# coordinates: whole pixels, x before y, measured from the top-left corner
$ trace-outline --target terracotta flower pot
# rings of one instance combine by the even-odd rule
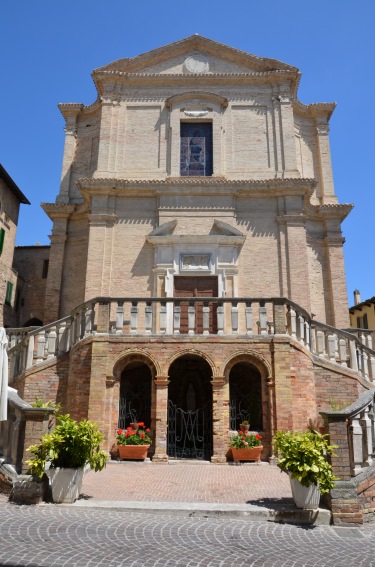
[[[137,422],[132,422],[131,424],[130,422],[130,426],[134,431],[138,431],[138,429],[139,427]]]
[[[264,446],[254,446],[256,447],[237,449],[232,447],[232,453],[234,461],[253,461],[260,462],[260,456]]]
[[[149,444],[145,445],[119,445],[118,447],[119,455],[120,459],[135,460],[145,460],[147,457],[147,453],[150,446]]]
[[[250,425],[251,424],[240,424],[240,428],[243,433],[245,433],[249,431]]]

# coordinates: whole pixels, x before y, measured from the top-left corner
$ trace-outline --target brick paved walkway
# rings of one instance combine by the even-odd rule
[[[292,498],[288,476],[280,471],[277,467],[266,464],[250,464],[237,466],[229,465],[199,464],[150,464],[131,462],[108,463],[106,470],[96,473],[91,471],[85,475],[81,492],[87,497],[99,500],[115,500],[161,502],[197,502],[220,503],[242,503],[267,499]]]

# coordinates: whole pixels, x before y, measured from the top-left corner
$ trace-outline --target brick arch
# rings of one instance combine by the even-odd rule
[[[250,349],[246,349],[237,351],[232,354],[226,359],[222,365],[222,375],[225,376],[227,383],[229,379],[229,374],[231,370],[235,365],[239,363],[244,362],[251,364],[258,370],[262,378],[267,379],[271,377],[272,371],[270,363],[265,359],[263,355],[254,350]]]
[[[136,362],[142,362],[147,365],[150,369],[153,378],[156,376],[161,374],[161,369],[159,364],[155,358],[151,354],[146,351],[142,349],[128,349],[120,354],[115,360],[112,366],[111,374],[112,374],[115,380],[120,381],[121,375],[123,371],[129,363]]]
[[[218,370],[213,361],[207,354],[194,348],[192,349],[186,349],[177,352],[173,354],[165,364],[164,367],[165,375],[168,375],[169,370],[172,365],[177,359],[187,355],[193,355],[206,361],[209,365],[211,369],[212,373],[212,377],[218,376],[217,371]]]

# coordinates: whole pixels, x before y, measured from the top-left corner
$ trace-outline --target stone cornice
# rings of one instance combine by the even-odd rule
[[[263,58],[232,47],[202,36],[198,34],[194,34],[181,40],[163,46],[131,58],[121,59],[96,69],[93,74],[107,69],[133,71],[152,66],[173,57],[187,55],[193,52],[199,51],[239,64],[253,68],[265,70],[285,69],[292,71],[298,71],[298,69],[290,65],[274,59]]]
[[[57,218],[66,218],[70,216],[76,209],[76,205],[68,204],[43,203],[41,204],[42,208],[52,221]]]
[[[237,190],[246,189],[267,188],[271,189],[280,188],[314,189],[316,185],[316,181],[311,178],[291,178],[283,179],[275,178],[259,180],[254,180],[250,179],[240,180],[229,179],[222,177],[173,177],[164,179],[134,179],[102,178],[82,178],[77,181],[77,185],[81,190],[92,188],[120,188],[143,187],[146,189],[151,189],[173,187],[230,187]]]
[[[308,205],[308,211],[310,218],[315,216],[321,219],[334,218],[338,218],[342,222],[348,215],[351,211],[355,205],[348,203],[350,204],[332,204]]]
[[[292,104],[294,111],[303,115],[303,116],[316,117],[321,116],[325,116],[328,123],[330,119],[336,106],[336,102],[331,102],[313,103],[306,105],[302,103],[295,97]]]
[[[207,244],[242,245],[247,237],[245,236],[212,235],[177,235],[171,234],[169,235],[154,236],[148,235],[146,236],[146,240],[150,243],[154,245],[167,244],[165,245],[177,244],[187,244],[187,243],[199,245]]]

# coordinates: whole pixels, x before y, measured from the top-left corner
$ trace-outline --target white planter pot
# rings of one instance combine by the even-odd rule
[[[81,490],[84,468],[76,469],[54,468],[50,468],[47,472],[51,482],[52,494],[53,503],[73,503],[79,496]]]
[[[319,485],[317,486],[312,484],[307,487],[301,484],[301,482],[296,479],[292,479],[290,475],[290,481],[292,493],[295,504],[297,508],[310,509],[316,509],[319,507],[320,495]]]

